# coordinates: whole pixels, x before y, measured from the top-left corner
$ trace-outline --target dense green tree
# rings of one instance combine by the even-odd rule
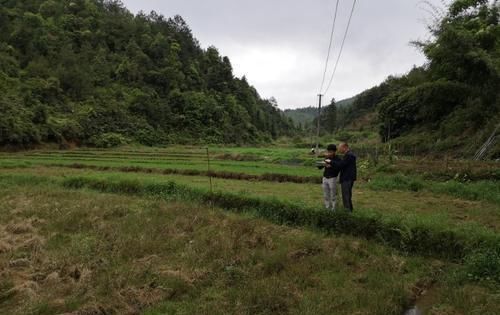
[[[403,85],[397,87],[378,105],[381,124],[380,133],[385,140],[402,135],[416,128],[435,130],[442,128],[441,136],[461,135],[465,132],[475,133],[495,120],[500,119],[498,101],[500,94],[500,42],[499,7],[497,1],[475,0],[457,0],[451,3],[448,13],[439,23],[431,28],[434,39],[427,42],[415,43],[422,48],[429,61],[426,67],[399,79]]]
[[[335,99],[332,99],[328,107],[326,107],[322,116],[324,117],[323,125],[326,131],[331,134],[335,132],[336,129],[338,128],[337,123],[337,107]]]
[[[230,59],[220,55],[215,47],[202,49],[182,17],[165,18],[155,12],[133,15],[118,0],[32,0],[22,1],[0,0],[0,145],[26,145],[50,141],[101,145],[105,146],[130,141],[151,145],[175,142],[253,143],[293,132],[293,125],[271,101],[262,99],[245,78],[234,78]]]

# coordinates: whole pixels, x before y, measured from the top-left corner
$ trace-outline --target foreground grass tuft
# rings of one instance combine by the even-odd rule
[[[82,314],[204,314],[216,312],[220,314],[400,314],[413,297],[412,287],[444,263],[417,257],[407,257],[375,243],[346,237],[328,237],[318,233],[273,225],[261,220],[227,213],[192,203],[165,202],[160,200],[136,198],[113,194],[102,194],[87,190],[72,191],[48,183],[44,186],[14,186],[0,189],[0,240],[11,240],[12,249],[0,253],[0,314],[58,314],[74,312]],[[3,228],[23,223],[31,225],[31,229],[15,232]],[[82,182],[71,178],[71,185],[82,187]],[[13,256],[23,260],[23,264],[12,264]],[[26,246],[35,238],[39,240],[36,246]]]

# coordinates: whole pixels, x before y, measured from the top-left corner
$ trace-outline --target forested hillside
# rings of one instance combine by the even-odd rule
[[[0,145],[30,145],[45,142],[68,143],[107,146],[128,142],[136,142],[148,145],[168,143],[252,143],[269,140],[293,131],[292,124],[277,107],[275,102],[262,99],[254,88],[243,78],[234,78],[230,60],[220,55],[216,48],[202,49],[181,17],[165,18],[157,13],[132,15],[118,0],[28,0],[24,1],[0,0]]]
[[[500,123],[500,42],[499,5],[498,1],[475,0],[456,0],[442,13],[434,7],[436,20],[430,27],[433,36],[429,41],[413,43],[421,49],[429,61],[423,66],[414,68],[405,75],[397,77],[391,76],[378,86],[369,89],[357,96],[352,105],[337,110],[337,128],[372,128],[378,132],[382,141],[395,141],[422,151],[454,151],[472,155],[490,135]],[[492,150],[491,156],[500,156],[500,140]]]

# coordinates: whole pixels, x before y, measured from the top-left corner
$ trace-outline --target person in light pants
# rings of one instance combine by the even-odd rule
[[[335,211],[336,207],[337,195],[337,179],[336,177],[330,178],[323,177],[322,185],[323,189],[324,199],[325,208],[329,210]]]
[[[325,160],[321,162],[317,167],[324,170],[323,175],[322,185],[324,197],[325,208],[334,212],[336,208],[337,192],[337,180],[339,173],[339,169],[333,165],[341,161],[336,155],[337,147],[334,145],[329,145],[326,152]]]

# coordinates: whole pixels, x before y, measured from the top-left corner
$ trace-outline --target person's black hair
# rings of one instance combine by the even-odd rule
[[[337,146],[334,144],[330,144],[332,145],[328,145],[327,150],[328,151],[332,151],[336,152],[337,150]]]

